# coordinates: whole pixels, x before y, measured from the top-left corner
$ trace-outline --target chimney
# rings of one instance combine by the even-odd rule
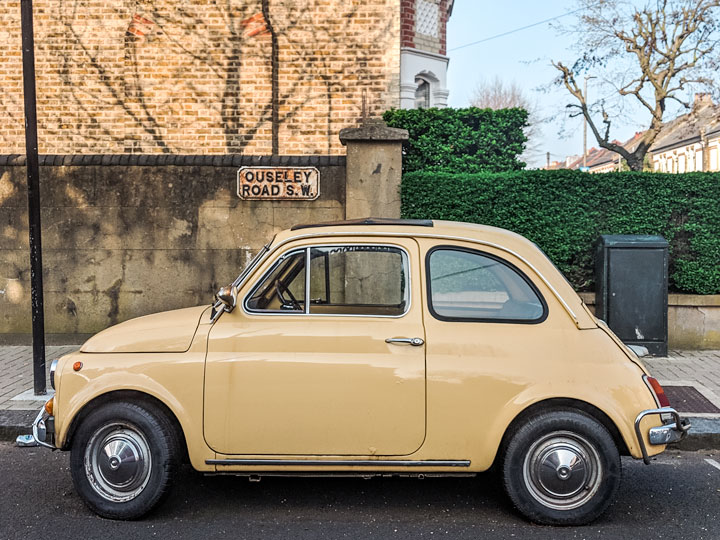
[[[695,93],[694,98],[693,109],[697,109],[703,106],[713,105],[712,96],[708,93]]]

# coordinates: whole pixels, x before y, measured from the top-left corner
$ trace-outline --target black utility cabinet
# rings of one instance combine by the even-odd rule
[[[645,346],[651,354],[665,356],[668,349],[667,324],[668,296],[668,243],[663,237],[646,235],[602,235],[597,245],[596,256],[596,315],[606,323],[624,343]]]

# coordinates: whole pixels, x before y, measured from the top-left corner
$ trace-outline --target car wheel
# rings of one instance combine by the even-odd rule
[[[505,490],[515,506],[522,514],[536,523],[554,525],[576,525],[587,524],[601,515],[610,505],[619,486],[621,475],[621,466],[619,452],[608,430],[593,418],[583,413],[574,411],[553,411],[539,414],[526,422],[512,435],[504,453],[502,472]]]
[[[74,435],[71,447],[71,473],[76,490],[88,507],[102,517],[113,519],[136,519],[143,516],[157,505],[168,492],[179,462],[178,440],[170,423],[163,413],[150,406],[124,402],[105,404],[90,413],[82,422]]]

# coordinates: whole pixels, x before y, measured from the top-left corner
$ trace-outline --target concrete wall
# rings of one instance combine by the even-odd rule
[[[670,349],[720,349],[720,295],[710,295],[668,294],[668,340]],[[595,308],[595,293],[581,293],[580,295],[593,312]]]
[[[46,329],[50,342],[55,334],[90,334],[128,318],[163,310],[209,303],[218,287],[233,280],[251,257],[278,231],[298,223],[345,219],[345,156],[262,157],[222,156],[123,156],[45,156],[42,163],[58,162],[58,166],[41,166],[42,228]],[[26,177],[26,167],[0,164],[0,336],[16,341],[31,332]],[[314,201],[241,201],[236,194],[236,174],[238,167],[247,164],[277,166],[317,166],[320,172],[320,197]],[[157,165],[159,159],[175,165]]]

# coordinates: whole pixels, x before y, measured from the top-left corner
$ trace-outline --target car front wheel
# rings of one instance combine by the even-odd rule
[[[558,411],[542,413],[530,419],[513,434],[505,451],[502,470],[504,486],[508,495],[518,510],[532,521],[542,524],[559,525],[576,525],[587,524],[601,515],[610,505],[620,483],[621,469],[619,452],[608,430],[593,418],[579,411]]]
[[[73,438],[71,449],[71,473],[76,490],[88,507],[102,517],[113,519],[137,519],[155,507],[169,491],[172,479],[179,463],[178,443],[172,426],[163,413],[150,406],[124,402],[106,404],[93,411],[83,420]]]

